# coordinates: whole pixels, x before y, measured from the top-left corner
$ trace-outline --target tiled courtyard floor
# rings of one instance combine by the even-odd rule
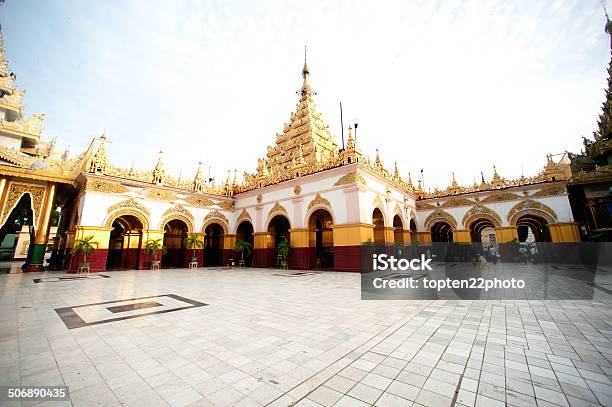
[[[84,279],[61,279],[62,273],[0,274],[0,385],[68,385],[72,401],[46,404],[84,406],[265,406],[453,406],[567,406],[612,405],[612,294],[598,289],[594,301],[361,301],[359,274],[326,272],[298,274],[276,270],[183,269],[179,270],[110,272]],[[36,405],[29,401],[5,405]],[[69,329],[68,323],[78,323],[82,326]]]

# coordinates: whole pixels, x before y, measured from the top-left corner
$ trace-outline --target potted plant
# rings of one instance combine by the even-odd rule
[[[186,241],[188,249],[192,249],[193,250],[193,254],[190,259],[190,262],[197,262],[196,249],[201,248],[205,245],[203,241],[199,239],[197,235],[189,235]]]
[[[288,267],[288,263],[287,261],[289,254],[290,249],[290,245],[286,238],[285,237],[277,246],[276,251],[277,249],[277,255],[281,258],[280,265],[283,269]]]
[[[244,258],[244,254],[246,250],[247,257],[251,255],[251,250],[252,244],[244,240],[238,240],[236,241],[234,249],[237,252],[241,252],[241,258],[240,263],[239,263],[241,267],[245,266],[246,262]]]
[[[404,246],[403,242],[395,242],[395,249],[398,256],[399,257],[401,257]]]
[[[167,251],[166,247],[162,243],[162,238],[158,239],[150,239],[145,243],[144,250],[145,254],[153,253],[153,260],[151,263],[152,270],[160,267],[160,261],[157,260],[157,255],[160,249],[164,255]]]
[[[79,270],[89,269],[90,265],[87,261],[87,255],[91,253],[99,247],[99,242],[95,241],[93,235],[89,235],[76,240],[72,249],[71,252],[73,255],[79,253],[79,252],[83,253],[83,262],[79,266]]]

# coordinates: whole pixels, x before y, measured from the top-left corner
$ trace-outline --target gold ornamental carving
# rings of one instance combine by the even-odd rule
[[[158,201],[171,201],[179,199],[177,195],[169,191],[163,189],[155,188],[149,188],[144,191],[144,196],[150,199]]]
[[[191,205],[191,206],[204,208],[212,206],[215,204],[211,199],[202,197],[192,196],[185,199],[185,201]]]
[[[435,206],[431,204],[419,201],[418,202],[417,200],[416,205],[417,210],[425,210],[436,209],[436,206]]]
[[[556,186],[552,186],[544,188],[531,195],[531,197],[542,197],[547,196],[560,195],[566,193],[566,189],[564,186],[558,185]]]
[[[107,214],[119,209],[133,209],[141,212],[149,216],[151,211],[131,197],[129,199],[122,201],[111,206],[107,210]]]
[[[399,204],[399,203],[396,202],[394,209],[394,214],[399,214],[401,219],[402,215],[401,217],[402,214],[402,210]]]
[[[296,185],[294,188],[294,194],[297,195],[295,196],[300,195],[302,189],[300,185]]]
[[[481,200],[481,203],[492,203],[506,201],[514,200],[518,200],[522,199],[522,197],[518,195],[511,193],[494,193],[490,195]]]
[[[366,182],[359,172],[355,171],[346,174],[337,180],[334,186],[338,186],[347,185],[351,184],[366,185]]]
[[[220,201],[216,203],[215,204],[215,205],[223,209],[228,210],[233,210],[234,208],[234,203],[230,201]]]
[[[324,198],[318,193],[317,193],[314,199],[310,202],[308,206],[308,210],[309,210],[316,206],[320,205],[325,206],[331,208],[331,205],[328,199]]]
[[[117,193],[121,194],[127,192],[128,192],[128,188],[120,183],[116,182],[105,181],[99,180],[89,180],[86,185],[85,190],[90,192],[113,193]]]
[[[452,198],[452,199],[445,201],[441,206],[445,208],[451,208],[463,206],[472,206],[477,204],[476,202],[468,199],[462,198]]]
[[[262,194],[258,194],[256,199],[257,201],[257,203],[262,203],[263,199],[263,198]]]
[[[30,195],[34,218],[32,222],[37,222],[39,218],[45,192],[45,187],[37,186],[28,184],[14,183],[12,181],[7,194],[7,198],[2,215],[2,223],[3,225],[12,210],[18,203],[22,196],[27,193]]]
[[[438,222],[443,222],[447,223],[451,226],[454,231],[457,227],[457,223],[454,217],[450,214],[441,209],[436,209],[427,217],[424,223],[425,230],[430,230],[431,226]]]
[[[557,219],[557,215],[551,207],[536,200],[527,199],[518,203],[511,208],[507,216],[508,222],[513,226],[515,226],[519,218],[526,215],[538,216],[544,218],[549,223],[555,223]]]
[[[462,223],[467,230],[473,222],[477,220],[484,219],[488,220],[492,223],[494,227],[501,227],[501,217],[493,210],[484,206],[479,205],[474,207],[467,211],[462,220]]]
[[[223,220],[227,225],[228,221],[228,220],[226,216],[218,210],[214,210],[210,212],[204,217],[205,224],[207,220],[214,219],[219,219]]]

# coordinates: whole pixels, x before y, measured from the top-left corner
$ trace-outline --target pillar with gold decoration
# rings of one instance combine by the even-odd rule
[[[552,242],[557,243],[576,243],[581,241],[580,234],[578,228],[578,224],[575,222],[565,222],[563,223],[559,222],[557,223],[549,224],[548,226]]]
[[[110,234],[113,229],[108,227],[88,226],[77,225],[74,232],[67,232],[66,248],[69,253],[65,267],[70,271],[76,271],[81,264],[85,262],[85,257],[82,251],[76,252],[72,251],[78,241],[84,239],[89,239],[95,248],[92,252],[88,253],[86,259],[91,272],[96,272],[105,271],[107,261],[109,246]]]
[[[188,264],[192,261],[196,261],[199,267],[204,265],[204,241],[205,233],[188,233],[187,256],[186,263]],[[194,239],[190,245],[189,241],[193,239]]]
[[[253,249],[252,265],[255,267],[269,267],[273,265],[274,245],[273,239],[271,234],[267,232],[258,232],[253,234],[254,238]]]
[[[289,229],[290,237],[290,245],[291,247],[289,259],[289,267],[293,269],[304,269],[313,268],[317,265],[312,263],[312,257],[316,258],[316,239],[314,245],[310,244],[311,239],[309,229],[305,228]]]
[[[142,230],[142,238],[138,244],[139,239],[130,239],[130,248],[139,250],[138,269],[148,269],[152,268],[152,261],[160,261],[160,269],[163,251],[164,230]],[[159,248],[156,254],[146,250],[147,242],[151,242],[153,241],[159,241]],[[140,243],[140,249],[136,246]]]
[[[240,255],[235,251],[235,247],[237,238],[237,234],[223,234],[222,249],[222,265],[238,265]]]
[[[374,241],[374,224],[354,223],[352,224],[338,224],[332,226],[334,247],[334,269],[338,271],[352,271],[357,272],[361,271],[361,265],[362,245]]]
[[[34,242],[30,246],[26,262],[23,267],[23,270],[27,272],[44,271],[44,257],[45,255],[51,221],[51,217],[55,207],[55,201],[56,187],[55,183],[47,183],[45,190],[45,195],[40,217],[38,221],[35,233]]]

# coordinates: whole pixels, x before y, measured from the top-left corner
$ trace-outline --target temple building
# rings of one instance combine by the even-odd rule
[[[576,219],[583,225],[584,233],[592,241],[612,241],[612,59],[608,68],[608,86],[605,92],[605,98],[599,118],[597,131],[593,133],[593,141],[583,137],[584,150],[579,154],[570,154],[573,174],[572,178],[568,185],[572,205]],[[611,36],[611,51],[612,49],[612,22],[608,19],[605,28],[606,32]]]
[[[453,176],[448,189],[428,191],[401,176],[396,165],[391,170],[384,167],[378,150],[372,162],[359,150],[349,126],[346,146],[339,146],[314,102],[307,63],[302,68],[302,85],[296,107],[263,158],[253,159],[254,173],[244,173],[239,182],[237,173],[218,186],[205,179],[201,164],[193,167],[193,178],[175,177],[165,171],[161,152],[154,167],[146,170],[114,166],[106,151],[106,134],[93,139],[82,154],[71,158],[67,152],[54,152],[54,143],[41,140],[43,115],[24,116],[22,93],[15,88],[15,75],[9,73],[3,47],[0,53],[0,242],[18,233],[25,227],[30,237],[26,270],[43,270],[45,250],[53,251],[59,268],[75,271],[83,260],[80,254],[70,254],[74,243],[90,235],[99,246],[87,259],[92,271],[150,268],[155,256],[145,250],[146,242],[160,240],[167,249],[158,253],[162,267],[185,267],[194,260],[199,265],[225,265],[242,257],[235,249],[237,240],[252,243],[252,254],[245,259],[247,266],[272,267],[282,262],[277,248],[287,242],[289,246],[288,267],[299,269],[327,269],[341,271],[359,271],[361,247],[369,242],[410,245],[414,240],[424,245],[440,241],[463,243],[494,239],[497,243],[524,241],[529,236],[537,241],[554,242],[578,242],[580,238],[568,197],[567,186],[572,174],[568,158],[555,161],[550,154],[543,162],[542,172],[533,176],[507,180],[494,169],[492,179],[468,186],[459,186]],[[50,236],[51,227],[57,227],[57,233]]]

